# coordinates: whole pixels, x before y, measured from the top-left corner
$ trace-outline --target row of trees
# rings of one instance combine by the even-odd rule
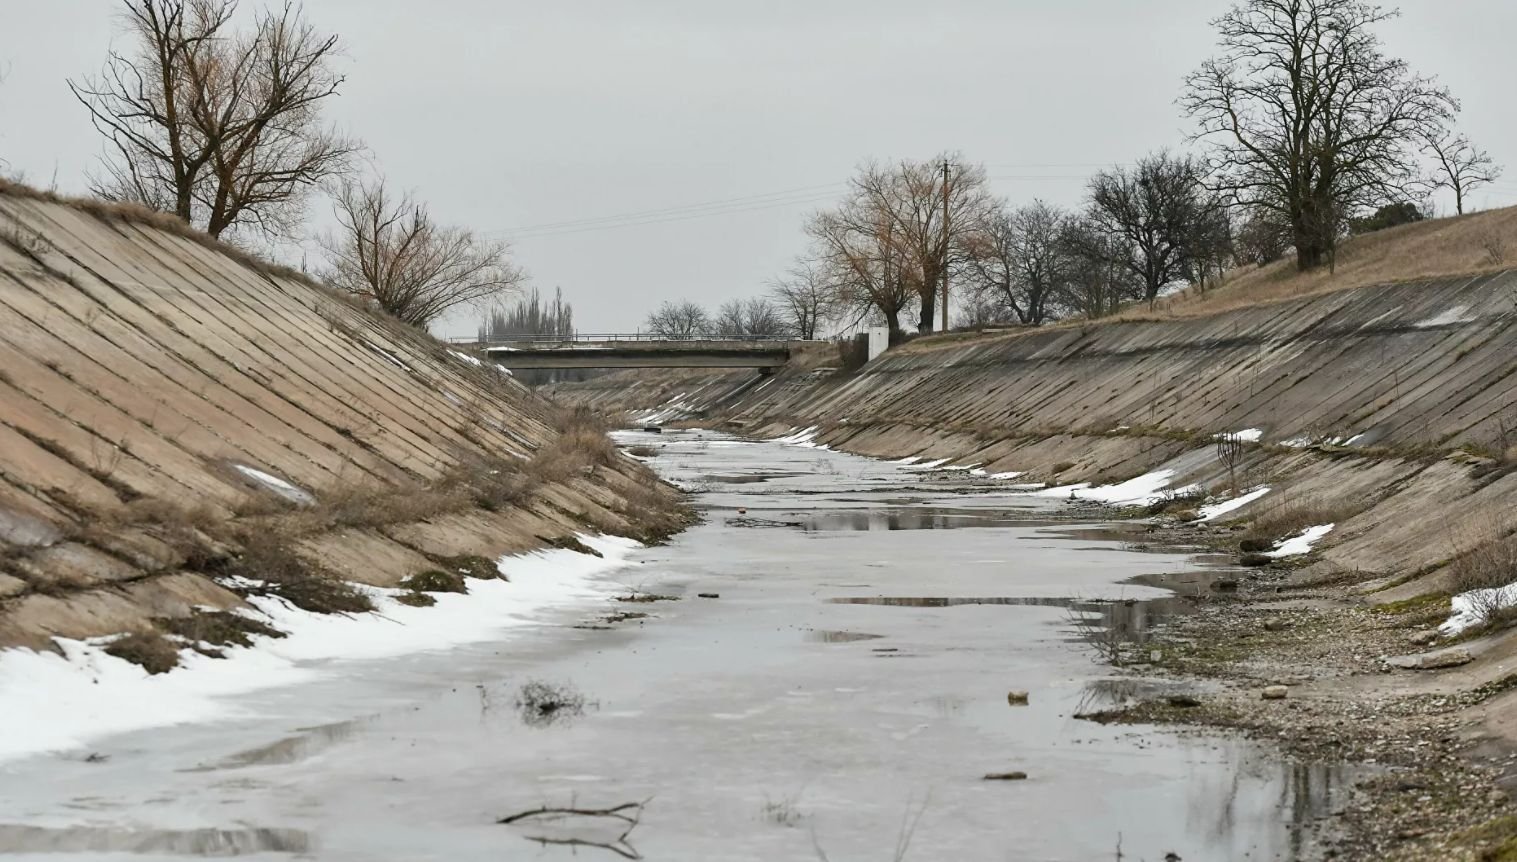
[[[813,337],[801,333],[782,307],[764,296],[748,299],[734,299],[725,303],[713,313],[698,303],[688,300],[665,302],[648,314],[645,323],[649,333],[671,339],[696,339],[706,337]]]
[[[92,191],[102,198],[139,204],[173,215],[215,237],[295,238],[310,199],[317,190],[329,191],[339,227],[318,238],[327,262],[320,275],[332,285],[366,299],[404,321],[423,328],[453,308],[500,296],[524,280],[504,243],[487,241],[467,230],[441,226],[412,194],[392,192],[378,172],[364,170],[364,145],[325,122],[321,113],[345,81],[334,65],[340,48],[339,37],[317,31],[292,1],[240,15],[237,0],[122,0],[123,49],[111,51],[100,74],[68,83],[107,145],[101,173],[91,178]]]
[[[1300,270],[1330,265],[1342,236],[1421,217],[1417,202],[1438,189],[1449,189],[1461,214],[1470,192],[1500,176],[1494,160],[1451,127],[1459,105],[1445,89],[1384,52],[1373,28],[1395,14],[1360,0],[1245,0],[1215,21],[1221,51],[1186,79],[1179,104],[1197,125],[1195,154],[1161,151],[1092,176],[1083,205],[1070,211],[1038,200],[1016,207],[989,194],[984,168],[945,155],[933,160],[864,165],[843,200],[806,223],[810,246],[781,281],[824,321],[829,313],[845,325],[873,320],[898,333],[909,325],[924,333],[935,329],[945,278],[954,288],[965,322],[1011,321],[1034,325],[1058,316],[1100,317],[1131,301],[1153,301],[1166,287],[1187,283],[1206,288],[1234,265],[1271,262],[1293,252]]]

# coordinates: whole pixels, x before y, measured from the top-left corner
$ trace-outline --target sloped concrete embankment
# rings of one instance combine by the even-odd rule
[[[461,556],[493,557],[529,549],[585,528],[635,534],[669,513],[675,499],[647,471],[601,446],[592,431],[565,435],[558,410],[493,368],[356,307],[297,275],[267,267],[142,212],[65,201],[7,186],[0,193],[0,646],[48,647],[53,636],[82,637],[142,629],[201,607],[232,608],[244,601],[223,575],[241,551],[234,537],[286,533],[301,561],[323,574],[383,587]],[[521,474],[509,504],[480,497],[462,477],[482,472],[506,479]]]
[[[555,388],[558,400],[674,419],[693,416],[765,436],[816,425],[815,442],[870,456],[943,459],[1057,484],[1117,482],[1157,470],[1171,470],[1171,488],[1197,483],[1222,494],[1233,481],[1216,456],[1214,435],[1256,429],[1232,478],[1242,488],[1267,485],[1272,490],[1238,512],[1240,516],[1289,504],[1359,513],[1338,525],[1320,567],[1356,573],[1371,589],[1430,572],[1433,578],[1380,593],[1388,599],[1439,588],[1438,565],[1454,555],[1457,542],[1481,542],[1505,529],[1490,514],[1509,511],[1517,490],[1509,452],[1517,438],[1517,273],[1357,289],[1197,318],[1071,325],[974,340],[926,339],[892,351],[853,375],[829,374],[825,369],[782,373],[765,382],[741,373],[598,380]],[[1451,529],[1486,532],[1454,541]]]

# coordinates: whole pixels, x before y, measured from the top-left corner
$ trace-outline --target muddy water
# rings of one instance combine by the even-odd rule
[[[674,600],[573,608],[544,616],[538,629],[510,641],[380,662],[355,662],[318,684],[247,695],[241,718],[119,736],[86,751],[0,766],[0,852],[53,860],[237,856],[260,859],[516,859],[785,860],[925,860],[1107,860],[1229,860],[1293,859],[1304,853],[1298,826],[1339,806],[1346,776],[1327,766],[1282,762],[1271,752],[1235,740],[1090,724],[1072,716],[1146,694],[1152,684],[1111,674],[1091,653],[1114,628],[1124,643],[1140,642],[1149,624],[1183,605],[1164,584],[1205,591],[1209,578],[1186,556],[1134,550],[1125,531],[1052,522],[1053,501],[961,487],[901,468],[828,452],[673,433],[628,437],[659,449],[652,461],[673,479],[700,489],[706,522],[613,576],[622,592],[668,595]],[[502,816],[547,804],[599,808],[648,800],[634,830],[608,817],[496,826]],[[516,703],[523,685],[537,679],[562,698],[541,708]],[[1015,771],[1026,780],[986,781],[983,775]],[[1008,702],[1012,690],[1028,692],[1026,706]]]

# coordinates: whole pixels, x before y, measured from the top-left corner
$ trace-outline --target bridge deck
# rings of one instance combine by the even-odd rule
[[[482,344],[480,349],[490,360],[510,369],[687,367],[698,368],[743,368],[772,369],[783,365],[789,360],[791,350],[788,342],[772,339],[654,340],[644,337],[636,340],[623,338],[591,340],[514,339],[508,342]]]

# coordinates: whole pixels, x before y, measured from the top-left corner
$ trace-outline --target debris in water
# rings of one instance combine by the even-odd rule
[[[1001,773],[988,773],[983,776],[983,780],[1008,781],[1024,780],[1028,777],[1026,773],[1022,771],[1010,771]]]
[[[697,594],[698,598],[713,599],[719,599],[721,594],[712,592],[702,592]]]
[[[586,699],[571,684],[556,685],[537,680],[533,680],[525,684],[518,694],[516,703],[523,722],[531,727],[544,727],[560,721],[582,715]]]
[[[1010,691],[1007,696],[1008,703],[1012,706],[1026,706],[1029,702],[1029,693],[1026,691]]]

